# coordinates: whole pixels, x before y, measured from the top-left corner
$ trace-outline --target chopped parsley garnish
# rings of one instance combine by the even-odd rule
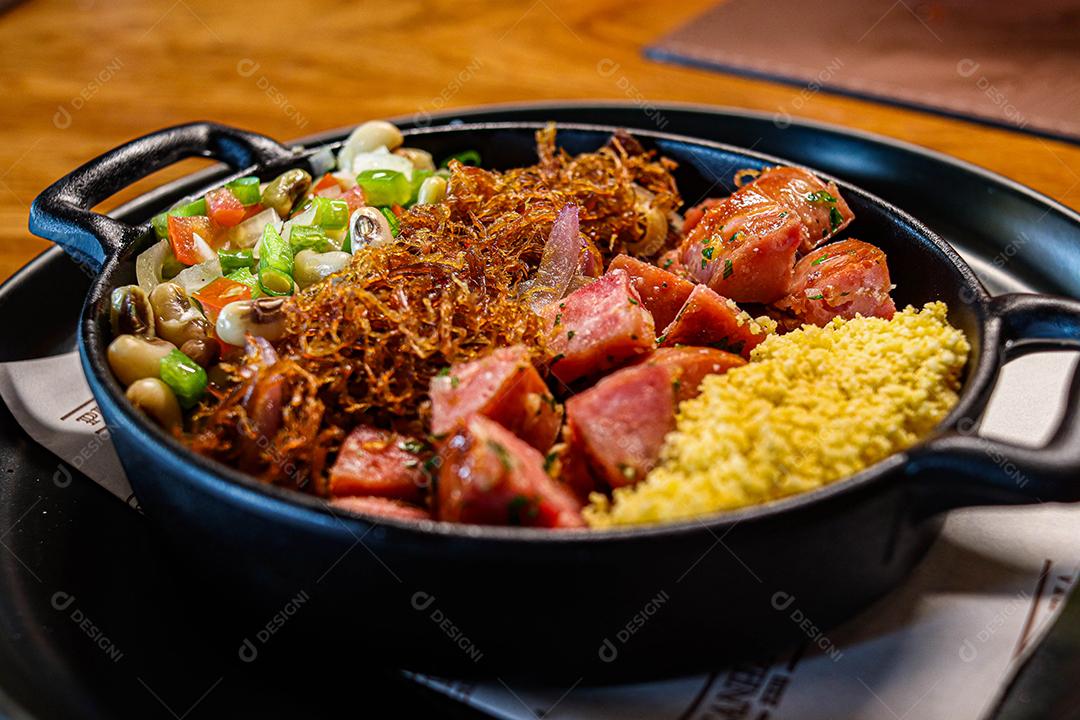
[[[736,242],[739,239],[745,235],[741,230],[735,232],[728,240],[727,242],[732,243]]]
[[[459,378],[456,376],[450,376],[450,383],[452,388],[455,389],[459,386],[460,382]]]
[[[508,504],[509,521],[511,525],[522,525],[525,519],[535,519],[539,513],[539,508],[536,501],[523,495],[516,495]]]
[[[561,322],[561,317],[562,317],[561,313],[557,313],[555,317],[553,324],[553,327],[557,327]]]
[[[448,366],[441,369],[436,373],[436,377],[444,377],[449,375],[452,369]]]
[[[733,264],[731,259],[726,259],[724,264],[723,275],[722,274],[723,279],[727,279],[729,277],[733,274]]]
[[[808,299],[815,300],[819,300],[823,299],[823,294],[819,294],[808,296]]]
[[[835,206],[830,209],[830,220],[831,228],[834,232],[843,222],[843,216]]]
[[[565,354],[561,353],[559,353],[553,357],[551,361],[552,366],[553,365],[557,363],[565,357]]]
[[[835,197],[830,194],[827,190],[820,190],[806,195],[806,201],[813,203],[836,203],[837,201]]]
[[[418,454],[424,451],[425,447],[424,443],[418,440],[412,439],[409,439],[398,442],[398,447],[403,450],[414,454]]]
[[[545,472],[550,474],[551,469],[558,458],[558,452],[552,451],[545,455],[543,463],[543,468]]]
[[[674,261],[672,258],[669,258],[665,260],[663,265],[663,269],[667,269],[668,268],[672,265]]]
[[[707,267],[708,260],[707,262],[707,260],[703,258],[701,261],[701,268],[704,269]]]
[[[630,304],[635,306],[639,305],[638,301],[636,300],[632,297],[628,297],[628,299]]]
[[[656,338],[656,343],[659,344],[663,343],[666,338],[666,334],[662,334]]]
[[[820,257],[814,260],[811,264],[812,266],[816,266],[821,264],[827,260],[830,256],[827,252]]]
[[[567,338],[568,340],[572,340],[575,335],[575,331],[571,330],[567,332]]]
[[[434,476],[441,465],[441,458],[437,454],[425,461],[423,465],[423,472],[429,476]]]
[[[505,470],[512,471],[514,467],[509,451],[500,443],[494,440],[490,440],[486,441],[488,446],[497,457]]]
[[[711,246],[706,246],[708,247],[703,248],[701,255],[705,258],[711,260],[713,256],[714,250]]]

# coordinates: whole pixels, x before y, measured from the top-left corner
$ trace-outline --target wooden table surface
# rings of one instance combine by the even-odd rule
[[[42,188],[77,165],[122,142],[167,125],[207,118],[286,139],[379,117],[498,102],[550,99],[614,99],[646,102],[687,101],[774,111],[792,106],[800,88],[648,61],[641,54],[643,46],[707,8],[717,0],[687,0],[661,3],[636,0],[526,0],[520,3],[470,0],[306,3],[275,0],[235,3],[218,0],[28,0],[0,13],[0,86],[5,104],[0,125],[0,279],[5,278],[49,245],[26,231],[28,204]],[[799,115],[895,137],[959,157],[1013,178],[1075,208],[1080,208],[1080,147],[1023,134],[819,92],[803,103]],[[160,173],[103,205],[105,209],[134,193],[199,166],[196,160]]]

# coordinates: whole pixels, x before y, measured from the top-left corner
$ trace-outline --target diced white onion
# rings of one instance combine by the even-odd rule
[[[219,258],[215,255],[204,262],[187,268],[179,273],[172,281],[182,286],[189,295],[201,289],[217,278],[223,276]]]
[[[332,151],[328,146],[324,146],[311,155],[309,162],[311,166],[313,176],[317,178],[330,171],[336,166],[336,159]]]
[[[314,204],[309,207],[300,213],[284,223],[279,230],[281,237],[287,241],[290,239],[292,227],[310,225],[314,222],[316,211]]]
[[[343,145],[338,155],[338,170],[348,171],[352,169],[356,155],[363,153],[370,153],[381,148],[385,153],[398,147],[403,143],[403,137],[399,129],[390,123],[379,120],[366,122],[355,128]]]
[[[216,253],[205,240],[197,233],[193,233],[193,243],[195,247],[195,251],[201,262],[205,262],[217,256]]]
[[[261,238],[267,225],[273,224],[276,229],[281,230],[281,219],[273,208],[268,208],[242,222],[230,230],[225,239],[230,247],[237,249],[254,247]]]
[[[138,255],[135,264],[137,283],[147,293],[163,281],[162,274],[163,263],[171,251],[169,242],[163,239]]]
[[[372,152],[357,153],[352,159],[351,168],[353,176],[367,170],[391,170],[403,173],[411,181],[414,168],[413,164],[407,158],[390,153],[385,147]]]

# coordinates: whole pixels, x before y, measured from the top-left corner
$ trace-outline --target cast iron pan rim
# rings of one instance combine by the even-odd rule
[[[817,489],[759,505],[672,522],[606,529],[557,530],[461,524],[430,520],[413,521],[336,512],[326,501],[304,493],[263,483],[252,476],[195,453],[131,408],[104,361],[104,342],[98,338],[90,300],[96,295],[93,289],[88,296],[79,330],[79,348],[85,370],[107,394],[111,405],[122,414],[134,439],[167,463],[182,463],[191,471],[182,474],[216,496],[234,499],[238,505],[260,506],[291,521],[332,527],[349,522],[361,528],[370,525],[421,538],[441,537],[533,543],[537,541],[575,543],[620,540],[631,541],[662,536],[721,530],[742,522],[764,520],[779,514],[804,510],[860,488],[905,465],[909,452],[944,432],[981,402],[998,369],[998,347],[988,341],[987,309],[989,295],[968,265],[946,241],[905,211],[849,183],[813,169],[821,177],[834,181],[848,194],[857,195],[878,206],[930,242],[942,253],[973,293],[978,316],[984,321],[979,324],[981,356],[969,359],[969,381],[958,402],[932,434],[913,447],[890,456],[851,476]],[[798,164],[777,157],[721,143],[686,136],[631,128],[630,133],[655,140],[685,143],[759,159],[774,164]],[[485,130],[540,130],[548,123],[508,121],[411,128],[402,132],[406,137]],[[617,126],[557,122],[558,128],[610,134]],[[111,258],[94,284],[103,286],[121,260],[119,256]],[[203,170],[207,177],[220,175],[218,168]],[[337,145],[340,141],[304,149],[309,151]],[[194,177],[180,178],[173,184],[188,184]],[[96,340],[101,347],[89,352],[90,340]],[[311,155],[307,153],[297,156],[298,164]],[[119,214],[136,199],[114,211]]]

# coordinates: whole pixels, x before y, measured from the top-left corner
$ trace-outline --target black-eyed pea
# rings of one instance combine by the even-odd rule
[[[320,253],[310,250],[301,250],[294,258],[293,277],[298,286],[302,289],[322,280],[345,267],[352,258],[351,254],[340,251],[331,251]]]
[[[190,339],[209,337],[211,326],[199,310],[192,302],[183,287],[175,283],[161,283],[152,290],[149,298],[155,315],[155,323],[157,335],[179,347]]]
[[[181,426],[182,415],[179,403],[172,389],[164,382],[157,377],[137,380],[126,390],[126,397],[132,405],[152,418],[163,428],[170,431]]]
[[[215,327],[217,337],[230,345],[243,346],[248,333],[272,342],[281,338],[285,329],[285,316],[283,308],[286,298],[282,297],[263,297],[258,299],[233,302],[225,306],[219,313]]]
[[[212,338],[206,337],[195,338],[185,341],[180,348],[182,352],[203,368],[208,368],[217,360],[220,354],[220,347],[217,341]]]
[[[174,344],[159,338],[124,334],[115,338],[107,348],[107,358],[111,369],[120,382],[126,387],[141,379],[158,377],[161,358],[177,348]]]

